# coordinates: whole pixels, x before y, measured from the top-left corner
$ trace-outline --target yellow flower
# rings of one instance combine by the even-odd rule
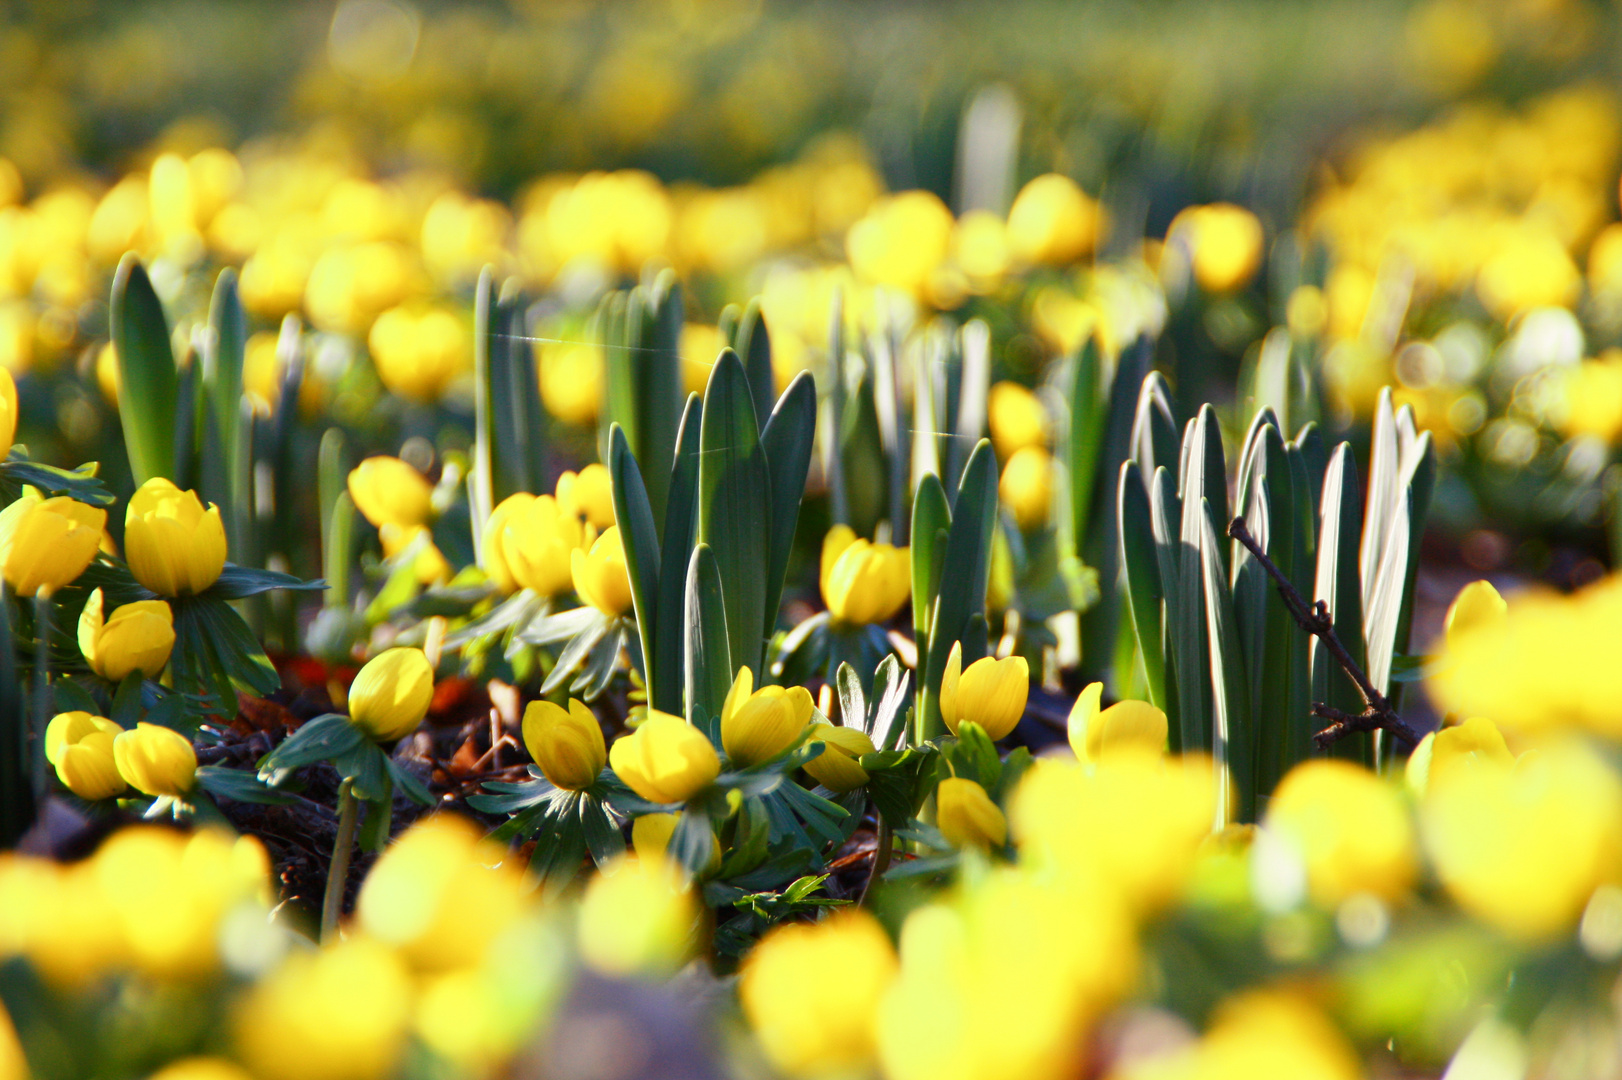
[[[1023,448],[1045,446],[1047,436],[1048,418],[1040,399],[1030,390],[1021,384],[1005,380],[992,385],[988,400],[988,421],[992,440],[999,457],[1006,461]]]
[[[1266,827],[1292,844],[1304,862],[1309,893],[1316,902],[1332,908],[1356,893],[1368,893],[1388,902],[1401,898],[1413,884],[1418,872],[1415,833],[1398,789],[1361,766],[1341,759],[1313,759],[1296,766],[1281,781],[1268,808]]]
[[[1449,646],[1455,644],[1461,635],[1477,628],[1501,626],[1508,612],[1508,605],[1491,583],[1485,580],[1479,580],[1463,586],[1445,614],[1444,633]]]
[[[578,700],[570,699],[568,710],[545,700],[532,702],[526,708],[522,724],[523,737],[526,748],[547,779],[560,788],[583,790],[594,783],[607,762],[607,750],[601,728],[591,710]]]
[[[542,596],[554,596],[567,590],[572,584],[572,552],[586,545],[590,534],[576,516],[565,512],[553,496],[516,493],[496,506],[483,537],[486,570],[504,593],[527,587]]]
[[[659,812],[642,815],[634,820],[632,826],[632,849],[639,860],[660,861],[666,858],[668,846],[679,822],[679,814],[672,812]],[[710,858],[704,874],[713,874],[720,868],[722,861],[722,847],[718,836],[711,848]]]
[[[559,507],[567,514],[585,518],[588,523],[600,532],[616,524],[610,472],[602,463],[593,463],[586,466],[578,475],[570,470],[563,473],[556,484],[555,493]]]
[[[941,715],[945,724],[954,735],[963,721],[971,721],[983,728],[992,740],[999,740],[1012,731],[1024,713],[1029,687],[1028,662],[1022,657],[1016,656],[1000,659],[984,657],[970,665],[966,671],[961,669],[961,643],[954,643],[949,655],[939,694]]]
[[[813,725],[809,741],[824,743],[823,753],[805,764],[805,770],[822,785],[837,793],[849,791],[868,783],[869,774],[857,761],[862,755],[874,752],[875,748],[870,738],[863,732],[852,727],[836,726],[820,722]]]
[[[1263,254],[1264,236],[1261,224],[1254,214],[1243,208],[1227,202],[1187,208],[1175,217],[1167,235],[1186,244],[1195,278],[1201,288],[1209,293],[1224,294],[1236,291],[1248,284],[1260,267]]]
[[[1008,272],[1010,257],[1006,224],[995,214],[985,210],[971,210],[956,222],[951,239],[953,261],[966,278],[971,291],[983,294],[995,290]]]
[[[394,647],[384,651],[366,663],[357,674],[349,689],[348,702],[351,720],[377,742],[392,742],[412,733],[424,719],[431,704],[434,690],[434,673],[422,649],[408,647]]]
[[[1017,451],[1007,462],[999,482],[999,494],[1003,502],[1012,512],[1016,522],[1022,531],[1031,532],[1044,526],[1048,521],[1053,495],[1053,459],[1043,447],[1030,446]]]
[[[1073,180],[1061,174],[1049,173],[1029,181],[1015,197],[1008,218],[1008,243],[1016,261],[1034,264],[1065,265],[1092,253],[1102,233],[1103,215],[1098,203],[1085,194]]]
[[[615,860],[588,882],[579,907],[578,934],[581,955],[594,969],[612,975],[668,976],[680,967],[692,952],[700,908],[691,890],[674,866],[661,857]]]
[[[15,439],[18,420],[18,406],[16,388],[14,378],[8,369],[0,368],[0,454],[8,451]]]
[[[570,571],[575,590],[581,600],[609,616],[619,616],[632,606],[632,594],[620,534],[617,527],[610,527],[595,541],[589,552],[576,549],[570,553]]]
[[[1201,1080],[1246,1080],[1289,1077],[1304,1080],[1361,1080],[1364,1074],[1353,1047],[1329,1019],[1300,994],[1271,989],[1256,989],[1239,992],[1221,1002],[1215,1011],[1207,1034],[1196,1043],[1140,1058],[1116,1076],[1117,1080],[1147,1080],[1165,1077],[1197,1077]]]
[[[348,490],[358,510],[374,527],[389,523],[404,527],[427,524],[433,516],[431,502],[432,488],[420,472],[400,459],[386,456],[374,456],[366,459],[349,474],[347,481]]]
[[[1000,848],[1007,840],[1007,822],[1003,813],[989,797],[983,787],[974,781],[957,777],[948,777],[939,783],[936,793],[936,817],[938,827],[947,840],[957,847]]]
[[[739,670],[724,702],[721,719],[721,738],[723,748],[734,765],[746,768],[771,759],[793,746],[809,722],[814,705],[808,691],[803,687],[766,686],[754,692],[752,670],[746,665]]]
[[[836,913],[818,923],[783,923],[766,934],[743,961],[738,984],[740,1005],[767,1057],[779,1072],[788,1075],[860,1075],[871,1072],[877,1049],[875,1019],[878,1005],[900,971],[895,951],[881,924],[864,910],[852,909]]]
[[[64,785],[82,798],[93,801],[111,797],[125,790],[126,785],[118,770],[114,756],[114,738],[124,730],[113,721],[79,711],[56,715],[48,725],[46,733],[46,755]]]
[[[849,526],[840,524],[832,527],[825,538],[821,558],[821,590],[829,612],[836,621],[853,625],[887,622],[908,601],[911,587],[910,549],[872,543],[856,536]]]
[[[174,730],[141,721],[134,730],[123,731],[114,738],[113,751],[118,772],[129,785],[146,794],[156,796],[183,797],[190,792],[194,784],[197,765],[196,755],[190,740]]]
[[[537,342],[534,349],[541,397],[547,414],[567,424],[585,426],[595,423],[601,408],[604,378],[602,350],[598,345],[584,342]]]
[[[166,597],[200,593],[214,584],[223,569],[228,548],[218,505],[212,505],[205,511],[195,492],[179,490],[173,483],[159,476],[146,481],[131,499],[126,513],[125,556],[130,570],[142,585]]]
[[[355,904],[355,922],[366,937],[388,944],[417,972],[440,972],[476,966],[488,960],[492,947],[526,910],[530,887],[504,847],[487,840],[473,823],[454,814],[438,813],[421,820],[387,848],[367,876]]]
[[[252,1076],[238,1065],[226,1058],[214,1057],[189,1057],[172,1062],[151,1076],[148,1080],[253,1080]]]
[[[166,665],[175,641],[172,610],[167,602],[160,600],[137,601],[115,609],[110,620],[104,622],[102,589],[92,591],[81,613],[78,626],[78,641],[81,652],[94,671],[110,681],[119,682],[132,672],[139,671],[145,678],[156,678]]]
[[[372,359],[382,383],[392,392],[415,402],[427,404],[437,400],[451,381],[470,364],[471,345],[467,331],[456,314],[444,308],[418,308],[402,306],[383,312],[372,326],[368,339]]]
[[[1073,706],[1068,719],[1068,740],[1078,759],[1088,764],[1098,764],[1124,752],[1145,752],[1157,755],[1164,751],[1168,733],[1168,721],[1164,712],[1147,702],[1127,700],[1100,710],[1103,683],[1093,683],[1085,687]]]
[[[27,493],[0,513],[0,569],[6,582],[21,596],[33,596],[42,589],[50,593],[74,581],[88,566],[99,550],[107,512],[65,497],[42,499]]]
[[[279,967],[258,982],[237,1005],[235,1047],[253,1075],[264,1080],[380,1080],[392,1074],[405,1044],[410,1017],[412,986],[409,970],[392,948],[374,939],[359,935],[323,949],[294,952]]]
[[[875,203],[866,216],[852,226],[846,236],[847,255],[852,270],[864,281],[890,286],[921,297],[947,255],[954,221],[945,204],[931,192],[916,190],[889,196]]]
[[[402,526],[385,521],[379,528],[379,537],[385,559],[394,559],[410,548],[420,537],[429,536],[428,540],[414,558],[413,567],[418,582],[424,586],[446,581],[451,577],[453,570],[443,554],[433,542],[428,527],[424,525]]]
[[[681,718],[664,712],[650,709],[647,719],[631,733],[618,739],[610,749],[610,761],[615,773],[641,797],[657,803],[681,803],[709,785],[720,773],[719,755],[704,734]]]
[[[1444,728],[1426,735],[1411,754],[1405,767],[1405,777],[1408,787],[1415,795],[1423,796],[1433,781],[1447,775],[1451,770],[1481,762],[1490,762],[1504,768],[1512,767],[1515,760],[1498,728],[1489,719],[1477,717],[1468,719],[1461,724]]]

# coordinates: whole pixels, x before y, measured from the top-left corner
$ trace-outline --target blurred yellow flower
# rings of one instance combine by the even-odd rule
[[[411,263],[411,254],[401,246],[388,241],[333,245],[320,255],[310,269],[304,293],[304,306],[313,324],[320,330],[358,335],[373,327],[372,346],[374,358],[378,348],[374,322],[418,291],[417,270]]]
[[[592,545],[589,552],[578,548],[570,552],[570,571],[575,590],[583,602],[610,616],[621,616],[632,606],[632,594],[621,537],[617,527],[609,527]]]
[[[212,586],[223,570],[227,552],[227,543],[218,505],[211,504],[206,511],[194,491],[182,491],[166,478],[154,477],[146,481],[131,498],[127,508],[125,531],[125,557],[130,569],[141,584],[163,596],[175,597],[200,593]]]
[[[189,794],[194,786],[197,764],[196,755],[190,740],[172,729],[140,721],[135,729],[123,731],[114,738],[113,750],[118,772],[129,785],[148,795],[182,798]]]
[[[859,763],[860,756],[875,752],[875,747],[870,737],[858,729],[818,722],[812,725],[808,742],[821,742],[824,746],[823,752],[805,764],[805,771],[829,790],[839,793],[852,790],[867,783],[870,778],[868,773]]]
[[[7,452],[15,440],[18,422],[18,405],[15,381],[9,369],[0,365],[0,453]]]
[[[156,678],[166,665],[175,642],[172,609],[164,600],[137,601],[120,606],[104,622],[102,589],[96,588],[86,602],[78,622],[77,639],[81,653],[96,673],[113,682],[120,682],[132,672],[139,671],[145,678]]]
[[[1296,766],[1282,779],[1269,804],[1265,826],[1292,845],[1304,863],[1309,893],[1316,902],[1332,908],[1357,893],[1368,893],[1390,903],[1405,896],[1418,874],[1417,848],[1412,825],[1398,790],[1362,766],[1340,759],[1313,759]]]
[[[1054,172],[1030,180],[1016,196],[1009,213],[1007,231],[1008,245],[1014,259],[1022,264],[1065,265],[1091,255],[1102,235],[1104,221],[1102,209],[1069,177]]]
[[[521,492],[510,496],[495,508],[486,527],[482,541],[486,571],[502,590],[509,593],[519,588],[529,588],[543,596],[556,596],[572,586],[572,552],[586,545],[591,533],[574,514],[565,513],[552,495],[536,496]]]
[[[569,424],[588,426],[596,422],[602,404],[604,375],[602,352],[600,346],[586,342],[536,342],[534,346],[541,397],[548,415]]]
[[[957,847],[1001,848],[1007,840],[1007,820],[1003,813],[989,797],[981,785],[967,778],[949,777],[941,780],[936,791],[936,823],[947,840]]]
[[[910,191],[880,199],[848,232],[845,246],[851,268],[862,281],[891,287],[920,298],[925,296],[931,277],[947,258],[954,223],[951,213],[936,195],[926,191]]]
[[[1027,388],[1017,383],[1005,380],[992,385],[988,399],[988,420],[992,440],[999,457],[1005,461],[1024,448],[1045,446],[1048,426],[1047,414],[1039,398]]]
[[[1264,234],[1260,221],[1247,209],[1228,203],[1217,203],[1187,208],[1178,214],[1168,230],[1168,241],[1184,245],[1196,281],[1204,291],[1219,295],[1235,292],[1247,286],[1260,267],[1264,252]]]
[[[977,293],[989,293],[999,286],[1008,271],[1010,262],[1010,243],[1008,228],[1000,217],[988,211],[976,210],[967,213],[955,223],[951,238],[952,262],[966,277],[970,290]]]
[[[1111,1080],[1166,1080],[1173,1077],[1206,1080],[1256,1080],[1288,1077],[1297,1080],[1360,1080],[1365,1075],[1354,1048],[1332,1022],[1299,991],[1261,988],[1237,992],[1219,1003],[1204,1037],[1196,1043],[1138,1058],[1110,1075]]]
[[[773,929],[751,950],[740,969],[738,992],[743,1012],[773,1067],[789,1076],[854,1075],[873,1069],[877,1050],[875,1024],[877,1007],[899,972],[895,950],[877,920],[859,908],[838,912],[816,924],[786,923]]]
[[[651,709],[646,719],[633,731],[615,741],[610,749],[609,759],[616,775],[642,797],[656,803],[681,803],[709,785],[719,774],[720,764],[714,748],[704,734],[680,717]]]
[[[663,858],[622,859],[605,867],[588,882],[579,908],[578,937],[581,955],[592,968],[609,975],[669,976],[692,954],[701,907],[675,868]]]
[[[999,497],[1012,513],[1016,523],[1022,531],[1032,532],[1045,526],[1049,519],[1053,495],[1054,462],[1050,454],[1041,446],[1028,446],[1012,454],[1006,463],[999,481]]]
[[[1622,439],[1622,350],[1611,349],[1597,359],[1583,361],[1560,372],[1560,400],[1552,420],[1565,437],[1589,436],[1613,444]]]
[[[379,526],[379,539],[385,559],[394,559],[408,550],[422,538],[428,539],[413,561],[415,576],[420,584],[427,586],[447,581],[452,575],[453,569],[432,540],[430,531],[426,525],[401,526],[387,521]]]
[[[1499,729],[1487,718],[1473,717],[1457,725],[1445,727],[1427,734],[1411,754],[1405,767],[1405,780],[1412,794],[1423,796],[1434,778],[1443,777],[1453,768],[1468,767],[1481,762],[1488,762],[1504,768],[1513,767],[1515,759]]]
[[[522,731],[525,747],[548,780],[558,787],[573,790],[582,790],[594,784],[608,760],[607,749],[600,725],[591,710],[577,699],[570,699],[567,710],[550,701],[538,700],[527,705],[523,718]]]
[[[596,462],[586,465],[578,474],[566,470],[558,479],[555,490],[558,506],[564,513],[584,518],[599,533],[616,524],[611,477],[605,465]]]
[[[367,458],[347,475],[347,489],[357,508],[369,523],[379,527],[386,523],[407,527],[427,524],[433,516],[431,500],[432,487],[419,471],[400,459],[386,456],[373,456]]]
[[[784,752],[796,743],[809,722],[815,707],[808,691],[803,687],[766,686],[754,691],[752,670],[747,665],[740,667],[723,704],[720,729],[723,748],[734,765],[745,768],[760,764]]]
[[[962,722],[971,721],[981,726],[992,740],[999,740],[1012,731],[1024,713],[1029,687],[1029,665],[1024,657],[1016,656],[998,659],[988,656],[975,661],[965,671],[961,665],[961,643],[954,642],[943,675],[939,696],[942,719],[954,735]]]
[[[854,625],[888,622],[909,599],[911,590],[911,569],[909,549],[873,543],[858,537],[848,525],[837,524],[825,536],[822,549],[820,582],[822,595],[832,617],[838,622]]]
[[[432,701],[434,689],[434,673],[422,649],[408,647],[395,647],[383,651],[366,663],[356,675],[347,693],[350,719],[369,736],[380,743],[392,742],[412,733],[425,718]]]
[[[372,325],[368,340],[370,353],[380,379],[387,389],[414,402],[428,404],[436,401],[455,378],[471,368],[472,354],[471,338],[460,317],[449,308],[402,306],[388,309],[380,314]]]

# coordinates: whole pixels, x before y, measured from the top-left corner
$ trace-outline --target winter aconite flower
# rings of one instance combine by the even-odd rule
[[[1084,688],[1071,710],[1068,720],[1068,740],[1078,759],[1089,764],[1098,764],[1121,752],[1140,751],[1157,754],[1164,750],[1168,734],[1168,719],[1163,711],[1146,702],[1128,700],[1119,702],[1107,709],[1100,709],[1103,683],[1093,683]]]
[[[1023,448],[1046,446],[1048,418],[1040,399],[1028,388],[1018,383],[1004,380],[992,385],[988,400],[988,423],[993,443],[999,457],[1006,461]]]
[[[384,651],[365,664],[357,674],[349,689],[348,700],[351,720],[376,741],[385,743],[400,739],[414,731],[425,717],[433,698],[434,684],[433,670],[421,648],[395,647]]]
[[[576,549],[571,552],[570,571],[575,590],[582,601],[606,615],[619,616],[632,606],[632,595],[621,537],[617,527],[610,527],[594,543],[589,552]]]
[[[668,976],[680,967],[691,954],[701,906],[675,867],[662,858],[625,858],[607,866],[588,882],[580,905],[578,927],[580,953],[590,966],[609,975]]]
[[[107,512],[64,496],[45,499],[26,493],[0,513],[0,572],[9,586],[20,596],[33,596],[42,590],[48,593],[74,582],[84,571],[99,551]]]
[[[767,761],[793,746],[809,722],[814,706],[808,691],[803,687],[766,686],[754,692],[752,670],[744,665],[738,672],[723,705],[721,724],[722,746],[734,765],[746,768]]]
[[[9,450],[15,438],[18,418],[18,406],[15,380],[8,369],[0,369],[0,455]]]
[[[114,739],[124,730],[111,720],[80,711],[60,713],[50,721],[46,731],[46,755],[61,781],[75,794],[91,802],[123,793],[127,786],[115,762]]]
[[[583,790],[594,783],[607,762],[607,751],[601,728],[591,710],[577,699],[571,699],[567,710],[549,701],[540,700],[530,703],[525,710],[522,725],[524,743],[531,756],[548,780],[558,787],[573,790]]]
[[[114,740],[114,755],[118,771],[129,785],[148,795],[178,798],[186,796],[194,786],[197,763],[195,751],[189,739],[172,729],[141,721],[135,729],[121,732]]]
[[[1178,214],[1168,230],[1168,239],[1185,245],[1194,276],[1201,289],[1214,294],[1232,293],[1247,285],[1260,267],[1264,244],[1264,234],[1260,221],[1248,210],[1233,204],[1218,203],[1188,208]]]
[[[1294,767],[1279,784],[1269,805],[1265,826],[1295,847],[1305,868],[1308,890],[1315,901],[1332,908],[1356,893],[1368,893],[1390,902],[1404,895],[1418,875],[1417,849],[1414,830],[1399,790],[1360,765],[1338,759],[1313,759]]]
[[[591,532],[574,514],[566,512],[553,496],[519,492],[503,500],[492,512],[482,539],[485,570],[504,593],[525,587],[546,598],[567,591],[572,585],[572,552],[588,544]]]
[[[1010,252],[1018,262],[1033,264],[1064,265],[1090,255],[1103,232],[1103,213],[1098,203],[1090,197],[1069,177],[1055,172],[1035,177],[1019,191],[1009,211],[1007,229]]]
[[[716,779],[720,770],[718,755],[705,735],[680,717],[651,709],[643,723],[630,734],[617,740],[610,749],[610,761],[616,774],[639,795],[652,802],[671,804],[684,802]]]
[[[822,785],[837,793],[849,791],[866,784],[871,777],[859,763],[860,756],[876,751],[873,742],[865,733],[855,728],[818,723],[812,726],[809,741],[820,742],[825,746],[823,752],[806,763],[805,770]]]
[[[409,464],[395,457],[375,456],[366,459],[348,474],[347,489],[357,509],[373,526],[380,527],[386,523],[407,527],[426,524],[433,517],[431,499],[432,489],[426,478]]]
[[[1027,660],[1017,656],[1000,659],[985,656],[964,670],[961,666],[961,643],[954,643],[944,672],[939,696],[942,720],[954,735],[962,722],[971,721],[979,725],[993,741],[1001,739],[1014,729],[1024,712],[1029,688],[1029,672]]]
[[[131,571],[140,583],[160,595],[174,597],[199,593],[213,585],[222,572],[227,554],[226,538],[218,506],[212,504],[206,511],[194,491],[182,491],[166,478],[155,477],[146,481],[130,500],[126,516],[125,557]]]
[[[909,549],[874,543],[857,537],[849,526],[841,524],[830,529],[824,540],[821,558],[821,588],[824,600],[834,620],[851,625],[886,622],[907,602],[911,587]]]
[[[610,474],[606,466],[600,463],[586,465],[578,474],[566,470],[559,478],[555,488],[555,494],[559,507],[566,513],[583,519],[598,531],[605,530],[616,523]]]
[[[957,847],[1001,848],[1007,839],[1007,819],[981,785],[971,780],[957,777],[948,777],[939,783],[936,793],[936,823],[947,840]]]
[[[1030,532],[1039,529],[1048,522],[1053,496],[1053,478],[1054,462],[1050,454],[1041,446],[1028,446],[1018,451],[1007,461],[999,482],[999,497],[1012,513],[1021,531]]]
[[[104,620],[104,596],[100,588],[92,592],[81,613],[78,625],[78,641],[81,652],[94,671],[110,681],[118,682],[137,670],[145,677],[155,678],[166,665],[175,642],[172,609],[164,600],[135,601],[117,608]]]

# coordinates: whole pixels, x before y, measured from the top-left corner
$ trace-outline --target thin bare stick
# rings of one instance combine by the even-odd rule
[[[1228,535],[1245,547],[1275,582],[1286,607],[1302,630],[1319,638],[1356,687],[1365,705],[1363,714],[1351,714],[1316,702],[1312,707],[1312,714],[1332,722],[1313,736],[1321,750],[1356,732],[1388,731],[1410,750],[1418,744],[1419,736],[1397,713],[1387,698],[1376,688],[1336,635],[1328,605],[1322,600],[1309,604],[1260,547],[1242,518],[1235,517],[1228,527]]]

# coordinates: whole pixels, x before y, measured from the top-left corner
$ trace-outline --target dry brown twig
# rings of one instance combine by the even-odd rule
[[[1321,750],[1356,732],[1387,731],[1410,750],[1418,744],[1420,737],[1399,715],[1386,697],[1374,687],[1368,677],[1337,637],[1328,605],[1322,600],[1309,604],[1261,548],[1242,518],[1235,517],[1227,528],[1228,535],[1245,547],[1273,579],[1288,610],[1302,630],[1318,638],[1355,685],[1365,705],[1363,713],[1353,714],[1319,703],[1312,704],[1311,714],[1331,722],[1313,736]]]

